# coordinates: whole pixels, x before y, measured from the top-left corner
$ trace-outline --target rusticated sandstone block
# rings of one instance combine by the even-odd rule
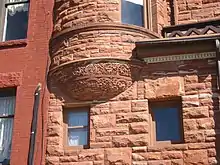
[[[78,157],[80,162],[81,161],[88,161],[92,160],[90,161],[97,160],[104,160],[104,149],[88,149],[86,150],[82,150],[80,151]]]
[[[115,148],[113,149],[106,149],[105,152],[105,159],[106,157],[105,165],[111,165],[115,164],[116,165],[116,164],[121,165],[131,165],[132,154],[131,149],[132,148]]]
[[[169,159],[167,160],[176,159],[182,159],[183,157],[182,151],[165,151],[163,152],[162,153],[162,159],[166,159],[164,160]]]
[[[59,148],[57,145],[47,145],[47,155],[50,156],[63,156],[64,154],[63,148],[62,150],[60,146]]]
[[[149,129],[148,123],[146,122],[140,122],[136,123],[133,123],[129,124],[129,130],[130,134],[135,134],[148,133]]]
[[[93,115],[107,114],[110,113],[109,107],[109,103],[103,103],[99,104],[96,104],[91,106],[90,110],[90,114]]]
[[[59,157],[55,156],[53,157],[47,157],[46,160],[46,165],[59,165]]]
[[[147,146],[149,142],[148,135],[149,134],[138,134],[134,135],[127,135],[117,136],[113,136],[112,140],[113,144],[113,146],[118,147],[126,147],[131,146],[129,147],[140,146]]]
[[[184,151],[184,163],[188,165],[208,165],[208,162],[207,151],[203,150],[196,150],[192,151]]]
[[[184,131],[189,131],[198,130],[198,125],[196,119],[184,119],[183,122]]]
[[[153,161],[148,161],[148,165],[159,165],[157,164],[162,165],[171,165],[171,161],[169,160],[155,160]]]
[[[129,134],[129,128],[127,127],[116,127],[114,128],[101,128],[96,130],[96,135],[99,136],[106,136],[121,135],[125,135]]]
[[[110,112],[113,113],[124,113],[131,112],[131,101],[116,101],[114,102],[110,102]]]
[[[184,81],[182,77],[164,77],[162,78],[158,78],[154,80],[150,79],[145,79],[145,98],[150,99],[156,98],[173,97],[180,96],[184,94]]]
[[[63,123],[62,112],[49,112],[48,115],[48,125],[53,126],[61,126]]]
[[[64,156],[60,157],[60,162],[77,162],[78,160],[78,156]]]
[[[207,111],[209,111],[207,106],[203,106],[199,107],[185,108],[183,108],[183,118],[204,118],[209,117],[209,112]]]
[[[205,141],[205,137],[204,132],[192,131],[188,132],[184,132],[185,142],[190,143],[190,142],[193,143],[200,142],[204,142]]]
[[[131,102],[131,111],[134,112],[144,111],[148,111],[148,100],[135,100]]]
[[[63,133],[63,131],[62,127],[58,126],[49,126],[47,129],[47,135],[53,137],[57,137],[55,136],[59,137],[62,137]]]
[[[148,115],[145,113],[141,112],[137,112],[135,113],[125,113],[117,114],[116,117],[116,122],[119,123],[127,123],[138,122],[142,122],[146,121],[147,123],[148,119]]]
[[[112,142],[96,142],[92,143],[91,141],[90,146],[91,149],[106,148],[112,148]]]
[[[200,105],[199,96],[197,95],[185,95],[187,96],[182,96],[182,106],[183,108],[194,107],[198,107]]]
[[[114,114],[107,114],[105,115],[101,115],[91,116],[91,118],[92,124],[94,128],[105,128],[114,127],[116,124],[116,115]]]
[[[77,162],[65,163],[61,163],[58,165],[94,165],[93,162],[94,161],[86,161],[82,162]]]

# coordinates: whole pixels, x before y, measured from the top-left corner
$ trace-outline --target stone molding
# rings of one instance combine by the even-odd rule
[[[92,24],[81,25],[76,27],[76,26],[61,31],[53,35],[51,39],[52,40],[58,39],[60,37],[66,34],[66,33],[77,34],[81,32],[91,31],[106,30],[116,30],[127,31],[134,32],[145,35],[149,36],[152,38],[159,38],[159,35],[156,33],[149,30],[145,28],[133,25],[130,25],[118,23],[90,23]]]
[[[13,87],[20,86],[22,83],[22,73],[20,72],[11,72],[7,73],[0,73],[0,88]]]
[[[67,64],[59,66],[49,71],[49,81],[52,81],[57,84],[64,93],[71,98],[77,100],[85,101],[94,100],[106,100],[116,96],[127,89],[131,86],[134,80],[138,79],[139,73],[142,67],[141,67],[143,63],[139,61],[121,60],[123,59],[100,58],[102,59],[92,59],[80,60],[76,62],[71,62]]]
[[[162,56],[152,57],[144,58],[144,61],[147,63],[158,63],[162,62],[177,61],[194,60],[199,59],[203,59],[214,58],[216,57],[216,53],[214,52],[206,52],[204,53],[200,53],[184,54],[176,55]]]

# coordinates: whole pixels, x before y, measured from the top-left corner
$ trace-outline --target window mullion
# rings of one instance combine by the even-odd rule
[[[80,129],[87,128],[89,126],[68,126],[68,129]]]
[[[13,2],[7,2],[5,3],[5,7],[7,7],[9,5],[15,5],[20,4],[29,3],[29,0],[25,1],[21,1]]]
[[[15,116],[13,115],[3,115],[5,116],[0,116],[0,118],[13,118]]]

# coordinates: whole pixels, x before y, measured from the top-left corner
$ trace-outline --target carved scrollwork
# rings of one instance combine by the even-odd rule
[[[51,81],[54,81],[57,86],[60,86],[65,94],[76,100],[84,100],[82,101],[91,100],[105,100],[116,96],[131,86],[133,81],[136,79],[140,70],[140,65],[135,64],[130,61],[122,60],[116,61],[118,60],[110,60],[106,61],[98,60],[83,60],[85,61],[80,61],[67,64],[50,71],[49,76]]]

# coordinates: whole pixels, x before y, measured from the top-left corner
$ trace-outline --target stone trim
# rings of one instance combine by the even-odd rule
[[[13,87],[20,86],[22,83],[22,73],[20,72],[11,72],[7,73],[0,73],[0,88]]]
[[[77,34],[81,32],[91,31],[106,30],[116,30],[129,31],[134,32],[145,35],[150,36],[153,38],[159,38],[159,36],[158,34],[151,31],[142,27],[137,26],[133,25],[129,25],[118,23],[90,23],[92,24],[81,25],[76,27],[75,25],[73,28],[69,28],[61,31],[61,32],[54,34],[53,35],[51,41],[60,37],[66,34],[66,33]]]
[[[147,63],[158,63],[162,62],[177,61],[194,60],[199,59],[203,59],[214,58],[216,57],[216,53],[214,52],[204,52],[206,53],[201,53],[185,54],[176,55],[162,56],[152,57],[144,58],[144,61]]]

